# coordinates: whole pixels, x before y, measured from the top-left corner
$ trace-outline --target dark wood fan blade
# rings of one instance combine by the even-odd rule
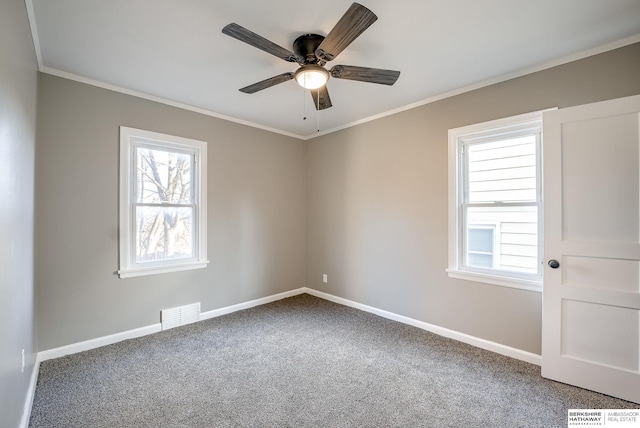
[[[343,65],[336,65],[329,71],[332,77],[359,81],[373,83],[388,85],[393,85],[397,80],[400,74],[400,71],[353,66]]]
[[[297,59],[294,53],[280,46],[257,34],[235,23],[232,23],[225,26],[222,30],[223,33],[229,36],[262,50],[286,61],[291,62],[297,62]]]
[[[314,103],[316,110],[322,110],[327,108],[332,107],[332,105],[326,85],[318,89],[310,90]]]
[[[336,57],[363,32],[372,24],[377,20],[377,16],[371,11],[365,7],[357,3],[353,3],[347,11],[325,38],[318,47],[315,53],[318,58],[325,61],[331,61]]]
[[[294,73],[289,72],[276,76],[272,77],[240,89],[240,91],[248,94],[252,94],[259,91],[290,80],[294,77]]]

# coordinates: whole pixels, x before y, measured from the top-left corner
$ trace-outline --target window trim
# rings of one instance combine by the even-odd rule
[[[207,248],[207,142],[122,126],[120,126],[119,205],[119,269],[117,273],[120,278],[126,278],[204,268],[208,266]],[[137,146],[152,147],[187,152],[194,156],[194,191],[193,202],[195,206],[193,223],[196,229],[193,233],[195,256],[188,259],[164,260],[153,262],[135,263],[135,234],[133,230],[135,219],[136,169],[135,163],[136,159],[134,151]]]
[[[542,254],[543,246],[542,185],[542,116],[544,111],[555,110],[556,108],[542,110],[448,130],[448,139],[449,175],[448,180],[449,202],[448,206],[449,221],[448,236],[449,240],[448,263],[447,273],[449,277],[495,285],[542,292]],[[464,194],[464,162],[461,151],[461,139],[482,139],[492,135],[520,134],[525,130],[534,128],[539,129],[540,137],[537,155],[537,170],[538,204],[538,259],[539,265],[537,276],[497,270],[470,269],[464,266],[464,256],[462,252],[464,248],[463,217],[461,210]]]

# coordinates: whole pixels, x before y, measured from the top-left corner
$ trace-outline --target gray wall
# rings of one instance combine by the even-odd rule
[[[34,195],[34,157],[36,130],[36,111],[37,65],[24,2],[20,0],[8,0],[0,3],[0,243],[0,427],[18,427],[24,405],[35,358],[36,344],[34,327],[33,242]],[[27,365],[21,374],[21,352],[24,348]]]
[[[556,106],[560,108],[640,93],[640,43],[460,95],[312,140],[309,144],[308,158],[307,283],[309,287],[419,320],[534,353],[541,354],[541,293],[452,279],[446,275],[448,242],[447,137],[448,129]],[[328,273],[328,284],[322,284],[322,273]]]
[[[305,285],[368,305],[534,353],[541,353],[541,294],[447,278],[447,129],[554,106],[563,107],[640,93],[640,43],[617,50],[463,94],[359,126],[305,142],[48,75],[40,75],[36,187],[36,273],[39,350],[43,350],[158,323],[160,309],[200,301],[206,311],[294,289]],[[118,128],[123,125],[209,141],[209,255],[212,263],[207,269],[121,280],[112,273],[117,269],[117,220]],[[322,284],[322,273],[329,274],[329,284]]]
[[[38,132],[36,170],[36,278],[39,350],[44,350],[158,323],[161,309],[200,301],[204,312],[305,286],[305,242],[306,142],[41,73],[38,97]],[[208,141],[208,254],[211,264],[205,269],[120,280],[114,273],[118,267],[118,138],[120,125]]]

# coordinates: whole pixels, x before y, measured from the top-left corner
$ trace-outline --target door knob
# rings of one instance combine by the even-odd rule
[[[549,259],[548,265],[553,269],[557,269],[560,265],[560,263],[555,259],[551,259],[550,261]]]

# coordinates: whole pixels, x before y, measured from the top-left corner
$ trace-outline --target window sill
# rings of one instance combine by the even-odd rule
[[[153,266],[141,268],[127,269],[123,269],[116,272],[121,279],[135,277],[166,273],[176,272],[197,269],[206,268],[209,262],[208,260],[201,262],[191,262],[187,264],[158,266]]]
[[[542,281],[538,280],[532,280],[516,278],[507,278],[503,276],[452,269],[447,269],[448,276],[452,278],[484,283],[494,285],[519,289],[537,292],[542,292]]]

